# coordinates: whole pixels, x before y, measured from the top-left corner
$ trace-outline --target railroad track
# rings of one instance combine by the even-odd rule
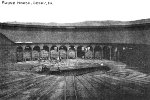
[[[68,74],[60,75],[44,75],[36,74],[30,73],[32,74],[26,73],[22,74],[18,70],[18,72],[14,71],[10,72],[10,76],[12,76],[8,80],[0,84],[1,87],[6,86],[9,88],[4,88],[3,91],[0,91],[0,99],[5,100],[11,100],[11,98],[18,99],[18,98],[25,99],[46,100],[50,99],[53,100],[57,99],[62,100],[78,100],[82,99],[91,100],[91,99],[96,100],[102,100],[106,99],[112,100],[112,98],[117,98],[119,94],[120,95],[124,96],[125,94],[129,94],[135,96],[133,97],[137,97],[137,100],[140,100],[139,97],[140,96],[144,98],[145,97],[145,93],[149,94],[150,90],[150,75],[141,73],[140,72],[136,72],[132,70],[124,69],[125,70],[117,71],[110,71],[102,73],[98,71],[96,72],[85,73],[80,75],[75,74],[67,75]],[[15,79],[15,80],[10,81],[10,79]],[[21,75],[19,76],[16,75]]]

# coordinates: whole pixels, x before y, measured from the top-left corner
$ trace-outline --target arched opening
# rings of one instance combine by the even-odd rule
[[[17,62],[22,62],[23,60],[23,49],[20,45],[18,48],[17,46],[16,53]]]
[[[51,59],[56,59],[54,60],[58,59],[59,55],[58,48],[57,46],[52,46],[50,50],[51,54]]]
[[[85,49],[85,58],[88,59],[92,59],[93,57],[93,50],[92,46],[87,46]]]
[[[126,52],[127,54],[127,47],[126,46],[122,46],[121,50],[120,48],[121,51],[120,60],[125,63],[126,63],[127,56]]]
[[[118,60],[116,61],[121,61],[122,63],[125,59],[124,60],[125,56],[124,58],[125,47],[123,46],[119,46],[118,49],[117,58]]]
[[[77,46],[77,57],[80,58],[85,58],[85,48],[83,46],[79,46],[78,48]]]
[[[103,59],[111,60],[110,59],[110,48],[108,46],[104,46],[103,49]]]
[[[95,59],[102,59],[102,48],[100,46],[96,46],[94,49],[94,53]]]
[[[31,59],[31,54],[32,50],[30,46],[26,46],[24,51],[24,55],[23,56],[25,57],[23,57],[25,61],[30,61]]]
[[[40,47],[39,46],[35,46],[33,49],[32,54],[32,60],[38,60],[40,57]]]
[[[49,56],[49,47],[45,45],[44,45],[42,50],[41,51],[41,59],[46,60],[48,60]]]
[[[69,46],[68,51],[68,58],[71,59],[75,59],[76,57],[76,53],[75,55],[76,51],[75,53],[75,47],[73,46]]]
[[[60,46],[59,51],[60,59],[67,59],[67,47],[65,46]]]
[[[113,61],[117,61],[118,52],[118,48],[114,46],[111,48],[111,56]]]

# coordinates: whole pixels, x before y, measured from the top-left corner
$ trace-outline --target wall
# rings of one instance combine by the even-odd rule
[[[136,27],[128,27],[100,28],[95,28],[89,29],[91,28],[70,29],[59,28],[57,29],[50,29],[28,28],[20,28],[20,27],[8,29],[2,28],[1,27],[0,32],[4,34],[10,39],[17,42],[24,42],[43,43],[106,43],[120,47],[122,49],[124,46],[128,48],[125,50],[121,50],[120,55],[120,60],[130,66],[128,66],[128,67],[145,72],[150,73],[150,47],[150,26],[146,26],[138,27],[140,26]],[[129,48],[131,47],[132,49],[130,50]]]
[[[150,39],[149,41],[150,34],[149,36],[150,30],[150,28],[141,28],[143,29],[137,28],[131,28],[121,27],[113,28],[110,27],[106,28],[93,28],[87,29],[89,28],[71,29],[66,29],[62,28],[54,29],[37,29],[39,28],[33,29],[25,29],[20,28],[14,29],[16,28],[10,29],[0,29],[0,32],[4,34],[10,39],[17,42],[24,42],[43,43],[120,43],[139,44],[150,44]]]
[[[0,68],[5,69],[7,68],[6,65],[7,64],[11,62],[15,62],[16,57],[15,56],[15,48],[14,43],[2,34],[0,32]]]

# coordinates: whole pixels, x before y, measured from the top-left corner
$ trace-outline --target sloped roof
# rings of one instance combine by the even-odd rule
[[[0,23],[0,32],[2,33],[11,40],[17,43],[21,42],[22,43],[142,43],[140,44],[145,43],[145,37],[139,33],[134,32],[133,34],[127,31],[120,33],[118,33],[112,32],[112,27],[118,27],[122,26],[124,27],[128,26],[128,27],[136,25],[141,25],[150,24],[150,19],[141,19],[143,20],[129,21],[124,22],[120,21],[88,21],[76,23],[62,23],[64,24],[58,23],[22,23],[14,22]],[[101,27],[105,27],[107,29],[106,33],[105,31],[100,33],[99,32]],[[83,27],[85,28],[79,31],[77,30],[80,30],[75,28],[79,28],[83,28]],[[115,40],[113,35],[117,35],[116,39]],[[90,29],[88,28],[97,28],[95,29]],[[126,33],[130,35],[129,36],[127,35],[126,34]],[[134,36],[134,40],[133,38]]]

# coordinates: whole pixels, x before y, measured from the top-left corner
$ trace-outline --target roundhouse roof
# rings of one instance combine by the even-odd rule
[[[12,22],[0,23],[0,32],[10,39],[11,40],[17,43],[66,43],[124,43],[143,44],[150,44],[149,37],[148,33],[150,32],[150,19],[141,19],[143,20],[129,21],[123,21],[125,22],[119,21],[88,21],[76,23],[24,23]]]

